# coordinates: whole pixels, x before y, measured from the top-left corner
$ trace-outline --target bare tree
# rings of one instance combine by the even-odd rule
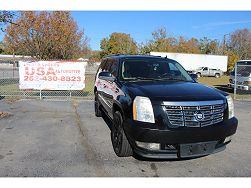
[[[249,29],[241,29],[243,30],[238,30],[232,33],[230,39],[228,46],[228,48],[232,51],[233,51],[237,54],[240,59],[246,59],[251,58],[251,31],[250,33]]]

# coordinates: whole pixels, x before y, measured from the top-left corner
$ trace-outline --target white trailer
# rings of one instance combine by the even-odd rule
[[[178,53],[158,52],[150,52],[150,55],[165,57],[175,60],[181,64],[187,71],[192,71],[197,69],[200,67],[208,67],[214,69],[219,69],[226,73],[227,69],[228,56],[215,55],[195,54]]]

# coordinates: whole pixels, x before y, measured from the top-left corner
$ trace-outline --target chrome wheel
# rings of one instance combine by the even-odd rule
[[[219,78],[221,76],[219,74],[215,74],[215,78]]]

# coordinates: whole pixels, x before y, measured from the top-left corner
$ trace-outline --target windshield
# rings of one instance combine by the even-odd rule
[[[250,76],[251,72],[251,62],[237,62],[237,74],[243,76],[247,77]],[[235,68],[233,68],[232,72],[231,70],[231,75],[235,75]]]
[[[122,62],[121,72],[121,76],[123,80],[174,80],[187,81],[191,82],[194,81],[190,76],[180,64],[173,60],[166,60],[152,59],[146,58],[148,59],[128,59]]]
[[[197,68],[197,70],[200,70],[204,68],[205,67],[201,67]]]

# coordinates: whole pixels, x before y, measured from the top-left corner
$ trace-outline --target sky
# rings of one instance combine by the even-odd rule
[[[94,50],[100,50],[100,42],[102,38],[107,37],[113,32],[123,32],[131,35],[137,43],[145,42],[152,37],[151,33],[155,30],[161,27],[166,27],[169,36],[176,37],[182,36],[188,39],[192,37],[199,39],[205,37],[212,39],[216,39],[222,42],[224,34],[228,34],[238,29],[247,28],[251,30],[251,11],[71,11],[73,17],[76,21],[80,30],[84,29],[86,34],[90,39],[90,47]],[[3,32],[0,35],[0,42],[3,38]]]

